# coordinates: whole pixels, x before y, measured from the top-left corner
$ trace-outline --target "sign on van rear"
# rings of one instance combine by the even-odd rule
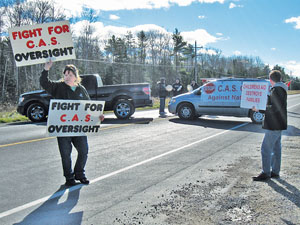
[[[228,105],[233,106],[240,106],[241,97],[242,89],[242,82],[240,81],[217,81],[215,82],[211,82],[206,84],[203,88],[203,90],[201,96],[201,101],[203,105],[218,106],[224,106]]]

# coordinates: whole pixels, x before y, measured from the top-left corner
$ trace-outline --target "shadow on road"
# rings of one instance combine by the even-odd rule
[[[237,126],[243,124],[241,123],[245,123],[244,121],[240,121],[224,120],[214,120],[203,118],[198,118],[194,120],[185,120],[178,118],[171,118],[173,119],[169,119],[169,121],[175,123],[188,125],[205,127],[205,128],[224,129],[228,129],[234,126]],[[255,125],[255,127],[259,126],[261,125]]]
[[[131,123],[136,124],[148,124],[153,121],[153,118],[133,118],[133,117],[125,120],[114,118],[105,118],[103,122],[101,123],[104,124],[133,124]]]
[[[5,125],[10,126],[23,125],[27,125],[29,124],[39,126],[46,126],[47,124],[47,122],[40,122],[36,123],[29,121],[24,121],[22,122],[18,122],[8,123]]]
[[[287,130],[283,131],[283,135],[288,136],[300,136],[300,129],[297,128],[297,127],[290,125],[289,125]]]
[[[65,224],[80,225],[82,221],[83,212],[70,213],[71,211],[77,204],[79,197],[80,190],[82,186],[81,185],[75,186],[69,189],[65,189],[65,185],[62,185],[49,199],[36,209],[24,218],[22,221],[13,225],[25,225],[32,224],[30,225],[50,224],[54,224],[58,225],[61,224]],[[67,191],[68,193],[67,199],[63,202],[59,203],[59,200]]]
[[[196,126],[200,126],[205,128],[224,129],[229,129],[235,126],[237,126],[245,122],[241,121],[225,120],[214,120],[203,118],[198,118],[194,120],[185,120],[178,118],[173,118],[168,120],[171,122],[181,124]],[[238,129],[238,131],[242,131],[259,133],[263,133],[266,131],[263,129],[261,124],[256,124],[249,122],[249,126]],[[288,125],[288,126],[287,130],[284,130],[282,134],[285,136],[300,136],[300,129],[292,125]]]
[[[300,191],[296,187],[282,179],[277,179],[275,183],[272,179],[268,183],[268,184],[272,189],[282,195],[287,199],[293,203],[299,208],[300,208]],[[280,184],[282,185],[279,185]]]
[[[295,224],[282,218],[281,219],[285,224],[290,225],[298,225],[296,224]]]
[[[296,118],[300,118],[300,114],[298,113],[292,112],[288,112],[288,116],[291,117]]]

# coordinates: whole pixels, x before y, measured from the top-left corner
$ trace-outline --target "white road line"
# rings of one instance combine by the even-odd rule
[[[300,105],[300,103],[297,104],[292,106],[291,106],[287,108],[288,110],[299,105]]]
[[[244,123],[229,129],[213,135],[197,141],[181,147],[172,150],[156,156],[140,162],[124,168],[120,169],[108,174],[101,176],[90,181],[90,184],[92,184],[105,179],[124,172],[131,169],[150,162],[159,159],[163,157],[179,151],[210,139],[226,133],[230,131],[235,130],[248,124],[250,123]],[[72,192],[81,188],[83,185],[80,184],[72,187],[66,190],[63,190],[56,193],[28,203],[18,207],[8,210],[4,212],[0,213],[0,219],[2,218],[13,214],[29,208],[55,198],[60,197],[66,193]]]

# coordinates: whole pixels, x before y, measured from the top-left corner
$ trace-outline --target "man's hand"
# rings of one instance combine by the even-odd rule
[[[100,115],[99,118],[102,123],[104,120],[104,115]]]
[[[252,111],[259,112],[259,111],[254,105],[252,108]]]
[[[51,60],[50,61],[45,63],[44,69],[47,71],[49,71],[53,64]]]

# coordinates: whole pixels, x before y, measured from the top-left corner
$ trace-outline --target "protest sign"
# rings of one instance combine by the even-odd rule
[[[103,101],[76,100],[62,100],[52,99],[50,102],[48,119],[47,124],[47,131],[50,136],[83,136],[89,133],[95,133],[99,132],[100,126],[100,122],[99,116],[103,114],[105,102]]]
[[[215,82],[206,83],[202,88],[201,101],[203,105],[218,106],[222,105],[223,106],[240,106],[242,82],[240,81],[232,81],[228,82],[222,81],[217,81]]]
[[[50,58],[53,61],[59,61],[76,58],[71,33],[69,21],[59,21],[57,22],[47,23],[28,26],[16,27],[9,29],[10,41],[12,46],[14,57],[17,67],[38,64],[47,62]]]
[[[262,110],[266,110],[267,96],[269,89],[269,83],[267,82],[243,82],[241,100],[241,108],[247,108],[251,109],[254,105],[257,109]]]

